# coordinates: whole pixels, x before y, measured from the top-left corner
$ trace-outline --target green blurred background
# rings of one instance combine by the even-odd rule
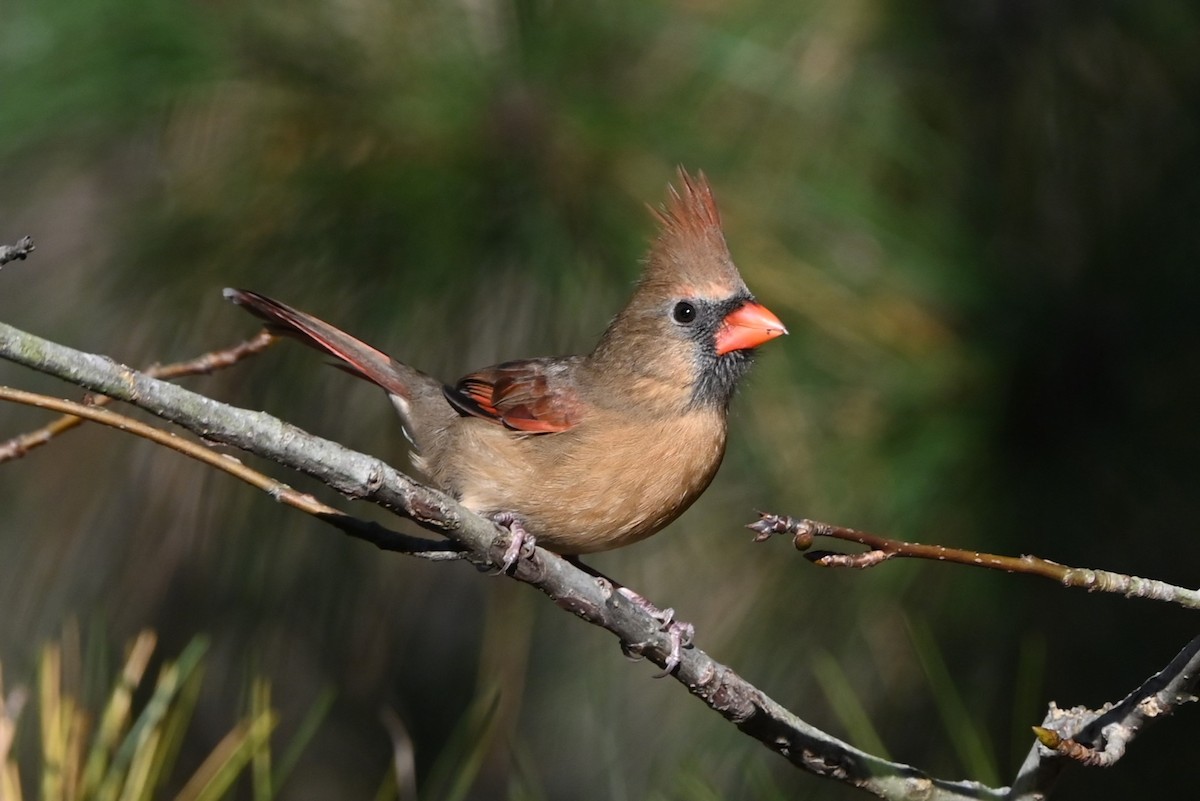
[[[1094,705],[1117,699],[1167,662],[1198,629],[1193,614],[1146,602],[1063,591],[1046,582],[931,564],[893,564],[863,573],[812,568],[782,541],[756,546],[742,527],[760,507],[905,537],[1197,584],[1200,250],[1200,10],[1190,3],[866,2],[415,2],[263,3],[67,0],[0,5],[0,241],[33,234],[38,253],[0,273],[0,320],[133,365],[186,358],[254,334],[254,321],[220,299],[223,285],[252,287],[318,314],[445,379],[502,359],[588,349],[627,294],[653,229],[644,205],[659,203],[676,164],[706,171],[716,189],[732,250],[750,287],[793,331],[767,347],[733,410],[732,448],[716,483],[694,509],[653,540],[590,562],[697,625],[698,644],[814,724],[945,777],[1008,782],[1049,702]],[[0,658],[8,684],[32,681],[39,647],[77,619],[91,648],[119,650],[140,627],[155,627],[169,656],[199,632],[212,637],[205,684],[181,763],[192,768],[244,711],[251,677],[269,678],[285,739],[323,692],[336,693],[333,706],[282,798],[371,799],[386,779],[392,747],[380,710],[394,709],[412,736],[425,798],[439,797],[438,781],[481,759],[469,799],[857,798],[858,794],[799,773],[643,665],[626,664],[613,641],[513,582],[378,552],[178,455],[105,429],[88,428],[0,469]],[[235,369],[185,384],[227,402],[267,411],[356,448],[405,465],[399,427],[381,394],[289,343]],[[1195,710],[1186,709],[1139,740],[1119,768],[1068,774],[1057,798],[1169,797],[1194,787]],[[71,396],[61,383],[0,363],[0,382]],[[46,415],[0,406],[0,438],[40,425]],[[499,691],[490,741],[462,730]],[[34,774],[37,729],[30,711],[18,744]],[[307,490],[312,482],[259,465]]]

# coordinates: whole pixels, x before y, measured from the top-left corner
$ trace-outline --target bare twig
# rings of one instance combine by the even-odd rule
[[[24,236],[14,245],[0,245],[0,268],[11,261],[20,260],[24,260],[32,251],[36,249],[30,236]]]
[[[374,523],[353,517],[323,503],[311,495],[300,492],[247,466],[232,456],[219,453],[206,446],[109,410],[51,397],[0,386],[0,399],[54,411],[95,422],[148,439],[227,473],[267,493],[277,500],[314,516],[357,538],[366,540],[383,550],[394,551],[433,560],[462,559],[462,551],[451,544],[403,534]]]
[[[208,374],[233,365],[246,358],[261,352],[274,343],[277,339],[264,330],[255,337],[224,349],[207,353],[189,360],[165,365],[154,364],[144,370],[144,374],[163,379],[170,379],[192,375]],[[85,418],[68,414],[60,417],[45,426],[0,443],[0,463],[23,457],[32,450],[46,444],[56,437],[80,425]],[[101,395],[92,395],[87,400],[87,405],[94,407],[104,406],[111,402],[111,398]]]
[[[1011,799],[1043,799],[1063,769],[1073,760],[1085,765],[1106,767],[1116,763],[1124,754],[1129,743],[1149,724],[1171,713],[1181,704],[1197,701],[1196,692],[1200,684],[1200,637],[1196,637],[1181,650],[1163,670],[1151,677],[1117,704],[1094,710],[1079,707],[1063,711],[1052,703],[1043,724],[1033,727],[1037,740],[1023,763],[1011,790]]]
[[[1098,767],[1107,767],[1116,762],[1124,753],[1126,740],[1117,736],[1119,732],[1113,731],[1111,738],[1108,731],[1103,732],[1106,742],[1105,750],[1101,750],[1088,746],[1072,738],[1065,738],[1052,729],[1038,725],[1031,728],[1040,744],[1060,756],[1067,757],[1087,766]]]
[[[763,541],[776,534],[792,535],[795,548],[807,552],[816,537],[824,537],[857,543],[868,547],[867,551],[853,554],[819,551],[805,553],[805,558],[819,566],[866,568],[875,566],[893,558],[917,558],[1038,576],[1055,581],[1064,586],[1173,603],[1186,608],[1200,609],[1200,591],[1171,585],[1164,582],[1102,570],[1071,567],[1033,556],[1012,557],[890,539],[868,533],[816,521],[760,512],[760,519],[746,526],[756,532],[755,541]]]

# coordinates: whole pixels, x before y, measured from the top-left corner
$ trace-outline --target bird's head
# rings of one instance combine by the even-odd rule
[[[788,332],[776,316],[754,299],[732,260],[721,227],[720,216],[710,187],[702,172],[694,177],[679,169],[679,188],[670,186],[665,206],[653,210],[660,227],[634,294],[625,309],[613,320],[592,357],[608,372],[639,377],[660,402],[693,406],[726,407],[740,378],[748,369],[755,347]]]

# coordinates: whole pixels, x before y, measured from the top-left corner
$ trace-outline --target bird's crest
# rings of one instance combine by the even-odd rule
[[[721,219],[712,190],[703,172],[699,172],[694,178],[680,166],[677,170],[681,190],[672,185],[668,185],[668,198],[665,206],[652,210],[660,223],[663,235],[702,235],[713,230],[720,231]]]
[[[669,285],[700,296],[724,296],[745,285],[731,259],[721,227],[721,219],[712,190],[703,172],[692,175],[678,167],[678,187],[670,184],[666,204],[652,211],[659,224],[659,232],[650,252],[643,284]]]

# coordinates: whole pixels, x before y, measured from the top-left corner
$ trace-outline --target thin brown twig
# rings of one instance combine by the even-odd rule
[[[205,445],[179,436],[107,409],[0,386],[0,399],[59,412],[77,419],[85,419],[145,438],[223,471],[267,493],[277,500],[307,513],[357,538],[366,540],[383,550],[393,551],[436,561],[461,559],[464,552],[452,544],[404,534],[372,522],[353,517],[323,503],[310,494],[304,493],[249,467],[234,457],[217,452]]]
[[[1160,581],[1103,570],[1071,567],[1031,555],[1005,556],[927,544],[899,541],[852,529],[816,521],[760,512],[760,519],[746,526],[757,533],[754,541],[763,541],[777,534],[792,535],[795,547],[801,551],[808,551],[817,536],[857,543],[868,547],[867,551],[852,554],[826,551],[807,552],[804,557],[818,566],[863,568],[873,567],[893,558],[918,558],[1037,576],[1055,581],[1066,587],[1080,588],[1092,592],[1105,592],[1172,603],[1191,609],[1200,609],[1200,591],[1176,586]]]
[[[276,337],[264,330],[253,338],[224,349],[210,352],[189,360],[164,365],[154,364],[143,370],[144,374],[163,379],[172,379],[186,376],[206,374],[231,366],[250,356],[260,353],[276,341]],[[56,437],[82,424],[84,417],[74,415],[65,415],[40,428],[17,436],[0,443],[0,463],[20,458],[37,448],[46,444]],[[106,406],[113,399],[102,395],[89,395],[85,401],[89,407]]]
[[[1033,726],[1032,728],[1039,743],[1059,755],[1075,760],[1086,766],[1097,767],[1108,767],[1115,763],[1124,752],[1126,744],[1122,740],[1119,749],[1119,754],[1114,757],[1106,753],[1107,749],[1100,750],[1082,743],[1072,738],[1064,737],[1052,729],[1041,726]]]

